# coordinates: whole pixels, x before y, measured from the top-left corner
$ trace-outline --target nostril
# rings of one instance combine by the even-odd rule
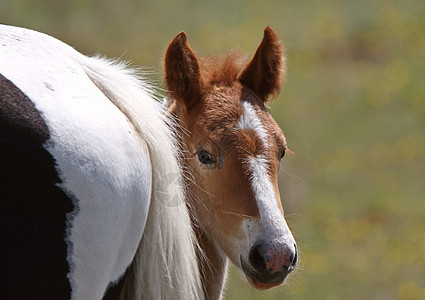
[[[294,252],[293,252],[289,255],[289,259],[284,263],[283,267],[290,272],[291,271],[295,268],[297,262],[298,256],[297,251],[297,247],[295,243],[294,246]]]
[[[290,262],[289,266],[285,264],[284,266],[289,269],[292,265],[294,258],[295,254],[294,256],[294,253],[291,253],[289,258],[288,262]]]
[[[265,271],[266,269],[266,263],[263,250],[261,245],[257,245],[257,246],[252,247],[249,255],[249,261],[251,265],[257,272],[261,273]]]
[[[295,254],[291,256],[291,267],[295,267],[295,266],[297,262],[298,256],[297,246],[298,245],[294,244],[295,252]]]

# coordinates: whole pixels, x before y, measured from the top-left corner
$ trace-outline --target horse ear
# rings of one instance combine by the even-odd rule
[[[264,37],[253,58],[244,69],[238,79],[242,83],[253,90],[265,103],[270,95],[276,96],[280,91],[283,85],[283,81],[285,73],[284,66],[284,59],[283,48],[279,38],[275,32],[268,26],[264,31]]]
[[[176,100],[184,104],[188,110],[195,105],[201,94],[202,88],[202,83],[200,75],[200,68],[198,60],[194,52],[188,44],[186,33],[180,32],[173,40],[168,47],[165,58],[165,77],[168,90],[171,92],[171,97]]]

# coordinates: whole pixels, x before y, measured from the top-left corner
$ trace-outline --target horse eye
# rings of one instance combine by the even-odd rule
[[[201,163],[205,165],[214,164],[215,162],[214,158],[207,152],[208,151],[203,150],[198,153],[198,158]]]
[[[283,151],[280,158],[281,159],[284,157],[287,149],[287,148],[286,146],[283,150]]]

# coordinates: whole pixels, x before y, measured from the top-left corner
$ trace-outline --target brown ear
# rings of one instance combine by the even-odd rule
[[[172,98],[184,104],[188,110],[197,102],[202,90],[202,84],[200,76],[200,69],[198,61],[195,54],[187,42],[187,37],[185,33],[181,31],[173,40],[168,47],[165,58],[165,74],[167,87],[171,94]]]
[[[285,73],[284,66],[284,59],[283,48],[277,35],[269,26],[264,29],[264,37],[253,58],[252,59],[241,73],[239,77],[239,81],[250,88],[252,90],[264,101],[266,101],[270,95],[276,96],[280,91],[283,85],[283,81]]]

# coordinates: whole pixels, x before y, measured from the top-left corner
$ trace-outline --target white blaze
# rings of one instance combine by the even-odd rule
[[[255,109],[251,103],[247,102],[243,102],[244,113],[241,117],[238,126],[239,129],[246,129],[255,131],[262,141],[265,147],[268,147],[268,135],[259,118],[256,113]]]
[[[260,220],[249,220],[250,223],[248,233],[252,240],[251,242],[255,241],[260,236],[269,239],[277,239],[283,241],[291,241],[292,245],[294,242],[292,235],[284,219],[278,206],[274,187],[268,171],[268,166],[269,162],[267,158],[263,153],[259,155],[248,158],[249,165],[252,172],[251,185],[256,201],[260,216]],[[239,129],[246,129],[254,131],[259,137],[267,149],[269,145],[269,138],[268,134],[256,112],[254,106],[248,102],[243,102],[244,113],[241,117],[238,126]]]

